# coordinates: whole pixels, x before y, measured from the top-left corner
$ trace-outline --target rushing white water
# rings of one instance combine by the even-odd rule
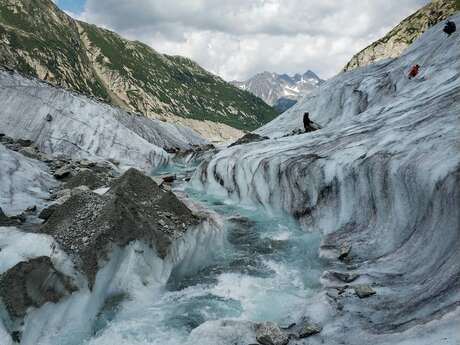
[[[221,332],[221,328],[212,326],[216,320],[262,321],[267,319],[284,323],[293,322],[303,315],[309,295],[318,287],[320,271],[317,258],[318,236],[303,233],[295,223],[286,218],[268,218],[263,211],[238,209],[235,205],[227,205],[219,200],[211,199],[204,201],[227,219],[234,216],[245,217],[243,223],[233,224],[227,222],[225,228],[225,240],[220,247],[213,243],[204,246],[202,241],[196,249],[201,252],[208,247],[211,255],[202,265],[192,267],[188,264],[194,260],[185,260],[173,270],[166,284],[154,291],[150,287],[138,290],[135,298],[122,305],[109,324],[91,339],[87,344],[143,344],[174,345],[195,343],[197,334],[210,327],[206,338],[200,338],[201,344],[213,344],[212,340]],[[229,338],[224,344],[235,344]],[[243,338],[252,336],[244,332]],[[212,335],[212,328],[216,334]]]
[[[319,277],[319,269],[316,257],[319,242],[317,236],[305,234],[295,224],[283,219],[266,219],[264,214],[252,210],[250,219],[256,222],[251,228],[227,225],[226,230],[227,239],[221,248],[212,243],[213,248],[217,250],[208,261],[197,270],[177,266],[169,278],[167,284],[156,290],[145,288],[137,290],[135,298],[123,304],[108,325],[97,333],[87,344],[134,344],[177,345],[182,344],[195,343],[195,335],[210,327],[214,329],[215,335],[200,339],[200,344],[213,344],[212,339],[220,334],[220,328],[211,326],[218,320],[262,321],[269,319],[283,324],[295,321],[303,314],[309,296],[318,287]],[[229,216],[235,212],[235,207],[223,205],[215,207]],[[271,250],[269,242],[280,247],[285,247]],[[225,343],[230,345],[236,343],[227,339]],[[246,332],[243,337],[251,337]]]

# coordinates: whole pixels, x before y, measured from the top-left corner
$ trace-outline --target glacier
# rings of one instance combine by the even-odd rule
[[[433,27],[396,59],[390,59],[334,77],[275,120],[255,132],[272,139],[220,151],[213,159],[202,164],[191,181],[191,188],[242,204],[262,206],[273,213],[284,211],[298,219],[305,231],[322,233],[322,241],[319,254],[328,264],[321,280],[323,288],[306,314],[325,325],[320,335],[309,340],[308,344],[432,344],[436,343],[457,344],[460,340],[460,250],[460,51],[460,35],[443,36],[442,23]],[[312,120],[322,125],[322,130],[302,135],[288,136],[292,131],[301,127],[302,114],[310,111]],[[346,287],[369,283],[378,294],[368,299],[359,299]],[[356,274],[358,279],[351,284],[333,280],[328,272]],[[421,64],[421,72],[415,80],[407,80],[407,72],[414,63]],[[352,246],[348,263],[338,260],[340,249],[343,245]],[[334,297],[334,288],[342,288],[345,293]],[[452,19],[459,23],[460,15],[456,14]]]
[[[18,215],[25,210],[38,204],[44,204],[46,199],[50,196],[49,190],[58,186],[58,184],[49,172],[47,166],[43,163],[28,158],[19,153],[9,150],[0,144],[0,206],[4,213],[10,216]]]
[[[33,141],[42,152],[55,156],[63,155],[72,158],[113,159],[126,166],[137,167],[146,170],[166,164],[171,158],[165,150],[188,149],[196,145],[204,145],[209,143],[190,128],[143,117],[60,88],[52,86],[36,79],[25,77],[13,71],[0,70],[0,100],[2,107],[0,112],[1,132],[15,139],[28,139]]]
[[[0,302],[0,344],[13,345],[12,329],[21,331],[21,345],[195,345],[246,345],[255,343],[255,324],[269,320],[286,327],[304,317],[322,326],[322,332],[307,339],[291,339],[290,344],[405,345],[459,344],[460,332],[460,139],[460,36],[444,37],[441,23],[427,32],[400,57],[335,76],[275,120],[255,132],[271,139],[227,148],[193,151],[193,146],[208,143],[188,129],[135,116],[93,100],[8,71],[0,71],[0,98],[5,109],[0,112],[1,132],[13,137],[33,140],[41,150],[54,157],[64,156],[94,160],[116,159],[123,165],[177,174],[178,178],[169,188],[200,218],[202,224],[190,229],[173,243],[164,259],[143,241],[133,241],[124,247],[114,246],[97,274],[93,288],[89,289],[87,279],[74,268],[74,261],[51,236],[10,227],[0,227],[0,275],[18,263],[46,255],[58,270],[73,278],[79,289],[58,302],[30,308],[22,324],[13,324]],[[11,216],[35,204],[41,209],[48,201],[50,190],[61,187],[50,174],[46,165],[0,145],[0,207]],[[302,114],[308,111],[322,129],[309,134],[291,135],[302,126]],[[369,285],[376,294],[367,298],[359,298],[353,289]],[[409,81],[405,75],[415,62],[422,66],[419,77]],[[184,149],[174,159],[165,150]],[[188,185],[184,180],[200,164]],[[451,19],[460,22],[459,13]]]

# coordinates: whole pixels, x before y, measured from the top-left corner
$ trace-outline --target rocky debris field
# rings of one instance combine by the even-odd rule
[[[117,167],[119,163],[115,161],[104,161],[74,160],[63,156],[53,157],[40,151],[32,141],[21,139],[16,140],[1,133],[0,134],[0,145],[2,145],[7,149],[18,153],[32,160],[45,164],[46,171],[56,180],[55,186],[50,186],[49,191],[49,197],[44,204],[49,206],[43,210],[36,205],[32,205],[19,214],[8,217],[0,215],[0,224],[10,224],[20,225],[26,223],[28,217],[39,214],[39,218],[46,219],[46,216],[55,205],[61,204],[70,198],[70,196],[84,191],[95,190],[99,188],[108,187],[113,179],[121,174]]]

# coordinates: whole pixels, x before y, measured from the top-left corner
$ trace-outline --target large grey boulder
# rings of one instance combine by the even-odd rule
[[[166,257],[171,244],[183,235],[189,227],[198,224],[198,219],[173,193],[160,189],[156,183],[149,177],[134,169],[130,169],[123,175],[114,181],[110,190],[102,196],[92,192],[85,192],[74,195],[63,204],[57,207],[43,227],[42,232],[52,235],[64,250],[78,259],[81,272],[86,274],[91,287],[101,262],[105,259],[112,245],[124,246],[135,240],[141,240],[152,246],[161,258]]]
[[[361,285],[357,285],[353,287],[354,290],[357,296],[362,299],[370,297],[376,294],[376,292],[370,285],[362,284]]]
[[[20,224],[20,220],[18,218],[10,217],[9,217],[6,215],[5,214],[1,208],[0,209],[0,226],[12,226]]]
[[[256,326],[256,340],[262,345],[287,345],[289,342],[289,338],[275,323],[271,322],[264,322]]]
[[[48,302],[56,303],[65,296],[77,290],[70,278],[64,275],[55,269],[49,257],[38,257],[25,262],[20,262],[0,276],[0,297],[11,317],[16,318],[25,317],[28,307],[39,307]]]
[[[39,218],[46,221],[47,220],[50,218],[54,211],[58,208],[59,204],[53,204],[45,208],[39,213],[38,218]]]
[[[343,261],[349,258],[352,248],[351,244],[345,243],[341,245],[339,249],[338,259],[342,261]]]
[[[317,334],[322,331],[322,327],[318,324],[311,321],[307,318],[302,318],[299,323],[293,324],[287,328],[284,329],[290,338],[301,339],[309,337]]]
[[[301,324],[301,325],[300,329],[298,333],[298,338],[302,339],[319,333],[322,331],[322,327],[317,324],[312,323],[305,321]]]
[[[353,282],[359,278],[359,274],[352,272],[347,272],[329,271],[325,271],[323,274],[322,278],[331,282],[348,283],[349,283]]]

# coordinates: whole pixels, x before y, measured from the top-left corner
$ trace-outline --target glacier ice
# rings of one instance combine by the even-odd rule
[[[203,214],[204,223],[175,242],[165,259],[160,259],[154,249],[140,242],[132,242],[124,248],[115,247],[97,275],[93,290],[88,289],[84,278],[74,272],[72,262],[48,236],[21,232],[13,228],[0,228],[0,273],[22,260],[41,255],[51,255],[57,268],[76,279],[80,289],[56,304],[50,303],[30,310],[24,322],[21,345],[196,344],[245,345],[254,342],[254,322],[268,320],[288,324],[304,315],[323,326],[323,332],[307,340],[309,344],[457,345],[460,340],[460,250],[460,36],[444,37],[439,24],[426,33],[400,57],[342,74],[327,82],[293,108],[256,132],[272,138],[263,142],[224,148],[213,157],[207,152],[183,157],[183,164],[193,164],[204,159],[187,189],[180,185],[176,191],[191,209]],[[124,118],[122,113],[99,114],[101,104],[7,72],[1,72],[1,98],[10,110],[0,116],[11,136],[33,139],[46,153],[118,160],[124,164],[152,168],[165,163],[170,158],[159,146],[176,146],[193,134],[167,126],[158,139],[157,130],[138,118]],[[8,206],[10,212],[43,201],[52,182],[42,165],[0,147],[0,155],[7,163],[2,171],[0,186],[21,196]],[[283,137],[302,126],[302,115],[307,110],[322,129],[313,133]],[[351,287],[357,284],[370,284],[377,294],[367,299],[358,298]],[[422,65],[420,77],[408,82],[406,72],[414,62]],[[8,323],[0,324],[0,337],[9,345]],[[220,216],[185,197],[185,193],[219,211]],[[43,104],[50,99],[69,108],[52,110]],[[352,248],[346,260],[337,260],[342,246]],[[235,208],[239,213],[233,229],[220,217],[235,217]],[[355,276],[351,283],[334,278],[347,274]],[[25,118],[15,117],[11,109],[20,109]],[[14,100],[19,94],[29,100],[23,104]],[[52,111],[53,120],[49,124],[45,116]],[[90,118],[97,113],[101,123]],[[112,145],[120,138],[122,145]]]
[[[5,213],[11,216],[16,215],[28,208],[41,203],[49,196],[49,189],[57,186],[55,179],[49,173],[46,165],[35,160],[27,158],[21,154],[12,151],[0,144],[0,206]]]
[[[193,188],[222,197],[228,197],[240,204],[261,205],[273,212],[285,211],[298,218],[306,231],[321,231],[323,238],[320,253],[333,269],[350,271],[361,275],[355,283],[370,283],[378,294],[368,300],[358,300],[354,294],[343,294],[340,309],[329,308],[333,302],[319,302],[328,312],[326,327],[316,341],[351,344],[374,343],[411,344],[424,334],[429,334],[430,343],[440,343],[449,334],[448,343],[460,342],[458,306],[460,302],[460,142],[460,36],[443,37],[441,23],[426,33],[399,58],[385,61],[336,76],[278,118],[256,131],[260,135],[271,136],[271,140],[223,150],[210,161],[202,164],[191,181]],[[301,127],[302,114],[307,111],[312,115],[312,119],[323,127],[320,131],[296,136],[282,137]],[[352,245],[351,264],[347,265],[336,260],[340,246],[347,243]],[[420,74],[414,81],[406,78],[407,71],[415,63],[422,65]],[[452,20],[460,21],[459,13]]]
[[[0,100],[2,107],[0,114],[0,132],[16,139],[20,138],[33,140],[42,152],[54,155],[64,155],[72,158],[113,159],[124,165],[147,169],[163,165],[169,161],[169,156],[164,149],[186,149],[196,145],[207,144],[206,140],[190,129],[182,126],[142,117],[60,88],[54,87],[37,80],[24,77],[15,72],[0,70]]]

